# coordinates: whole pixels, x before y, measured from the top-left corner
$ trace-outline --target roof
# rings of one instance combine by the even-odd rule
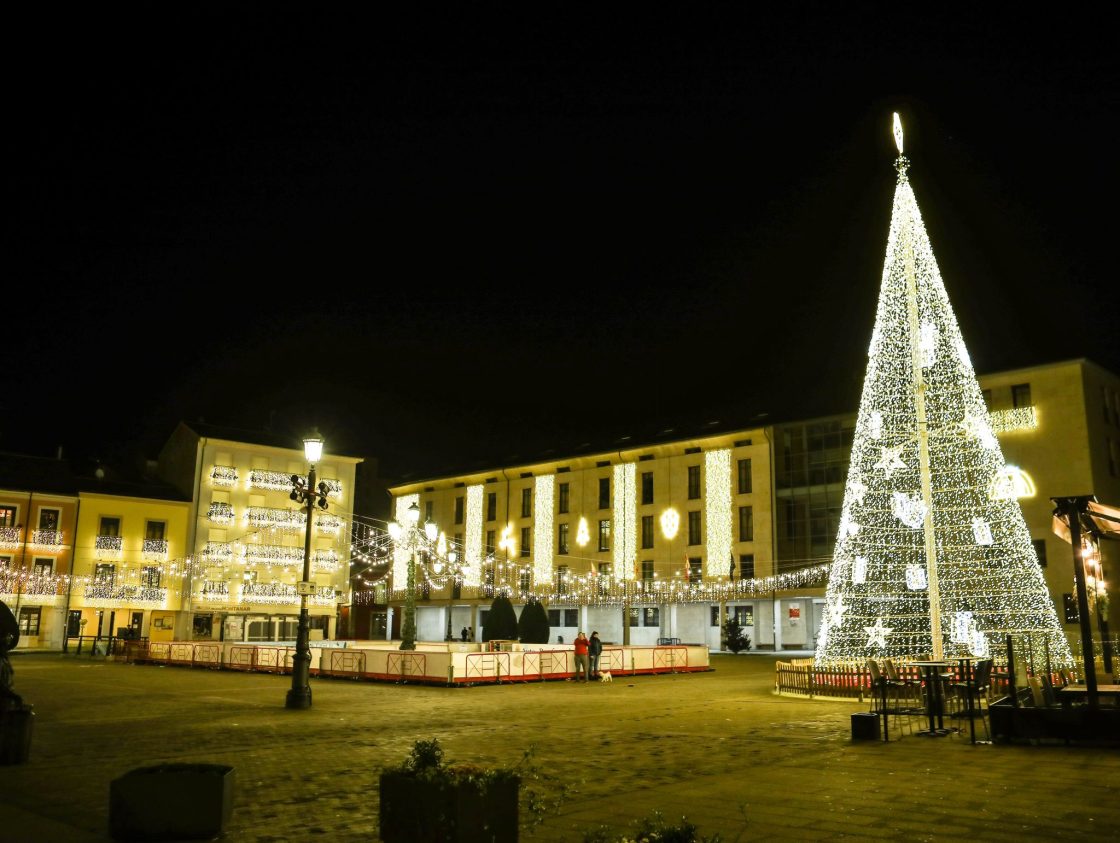
[[[258,445],[268,447],[302,452],[303,446],[301,438],[271,431],[247,429],[212,424],[201,421],[184,421],[180,423],[201,438],[214,439]],[[336,453],[326,449],[330,457],[363,461],[362,457]]]
[[[0,488],[11,490],[71,496],[77,495],[78,485],[68,463],[63,460],[0,452]]]
[[[173,486],[164,482],[147,478],[135,480],[113,478],[81,477],[76,479],[81,493],[89,493],[189,503],[191,499],[190,495],[185,495]]]

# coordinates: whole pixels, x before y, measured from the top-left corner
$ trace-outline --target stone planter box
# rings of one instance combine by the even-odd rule
[[[33,705],[23,704],[15,708],[0,710],[0,765],[12,765],[25,763],[29,759],[34,719]]]
[[[403,772],[392,771],[381,773],[380,780],[379,834],[384,843],[414,843],[418,841],[438,841],[442,843],[515,843],[518,839],[518,798],[520,782],[517,778],[490,782],[484,791],[474,781],[455,784],[418,778]]]
[[[168,764],[132,770],[110,783],[110,832],[115,841],[162,841],[211,839],[224,832],[233,810],[234,767],[212,764]]]

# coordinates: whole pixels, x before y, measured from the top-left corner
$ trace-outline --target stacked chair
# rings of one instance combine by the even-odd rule
[[[983,703],[988,699],[993,663],[992,659],[981,659],[973,665],[971,681],[966,675],[950,682],[948,688],[950,694],[949,699],[954,702],[953,717],[967,717],[970,713],[981,720],[987,740],[991,739],[987,716],[987,710]]]
[[[867,663],[871,678],[872,699],[870,710],[881,715],[884,728],[884,739],[889,740],[889,728],[890,716],[894,715],[899,736],[903,734],[904,723],[913,732],[910,716],[914,710],[911,704],[912,692],[912,681],[900,678],[893,664],[888,660],[884,660],[882,669],[874,659],[868,659]],[[920,682],[918,694],[920,700]]]

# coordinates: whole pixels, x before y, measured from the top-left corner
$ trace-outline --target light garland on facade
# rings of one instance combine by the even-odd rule
[[[120,555],[122,550],[122,538],[119,536],[106,536],[100,535],[95,537],[95,547],[97,558],[112,558]]]
[[[258,469],[250,470],[247,480],[248,488],[289,491],[292,487],[292,473]]]
[[[216,486],[225,487],[231,487],[236,485],[239,476],[236,468],[231,466],[213,465],[210,475],[211,483]]]
[[[289,532],[304,532],[307,517],[306,512],[296,509],[250,506],[247,511],[245,517],[247,525],[254,530],[273,529]]]
[[[63,545],[63,532],[55,530],[33,530],[30,545],[35,549],[39,550],[54,551],[60,549]]]
[[[209,563],[222,563],[229,562],[233,557],[233,549],[231,543],[227,542],[222,542],[208,541],[204,546],[200,556],[203,561]]]
[[[283,545],[250,544],[244,547],[244,560],[252,564],[258,564],[286,566],[302,564],[304,556],[303,548]]]
[[[301,602],[294,585],[275,583],[250,583],[242,586],[240,601],[251,604],[282,605],[297,605]],[[313,595],[309,596],[309,603],[322,606],[335,605],[337,596],[335,590],[329,587],[318,587]]]
[[[551,581],[554,561],[553,526],[554,500],[554,474],[535,476],[534,481],[533,504],[533,536],[532,547],[533,579],[536,584],[543,584]]]
[[[992,499],[992,479],[1005,469],[1000,447],[990,429],[1010,424],[990,419],[937,266],[906,171],[907,163],[901,155],[879,300],[844,499],[842,528],[837,539],[816,658],[818,664],[883,656],[895,658],[927,654],[948,658],[987,652],[1007,634],[1028,633],[1037,661],[1048,650],[1054,666],[1071,664],[1068,646],[1046,587],[1019,505],[1014,498]],[[970,612],[971,627],[962,631],[955,621]],[[830,609],[840,599],[846,608],[841,616]],[[1020,423],[1029,415],[1012,412]]]
[[[613,477],[614,491],[612,515],[613,541],[612,553],[613,563],[612,569],[614,577],[620,580],[633,580],[635,575],[636,539],[636,467],[634,463],[623,463],[613,466]]]
[[[209,506],[207,514],[208,521],[220,525],[229,525],[235,522],[235,510],[229,502],[213,501]]]
[[[1033,406],[1022,407],[993,411],[988,414],[989,423],[991,430],[998,434],[1037,428],[1038,424],[1036,411]]]
[[[581,548],[586,547],[590,540],[590,534],[587,519],[581,516],[578,522],[575,540],[576,544]]]
[[[707,558],[705,562],[705,574],[709,577],[717,577],[725,574],[732,559],[733,532],[732,501],[732,469],[730,449],[705,451],[704,501],[705,509]]]
[[[670,507],[663,511],[659,520],[662,534],[665,539],[671,541],[676,538],[679,531],[680,523],[680,516],[678,512],[675,508]]]
[[[469,587],[476,587],[481,583],[482,565],[483,529],[483,509],[484,491],[481,483],[467,487],[465,506],[465,531],[463,553],[464,564],[462,569],[463,585]]]
[[[163,587],[155,587],[126,585],[116,586],[109,584],[90,584],[84,590],[84,597],[92,605],[112,602],[130,604],[149,604],[163,606],[167,603],[168,589]]]
[[[142,547],[142,559],[149,561],[165,561],[168,555],[169,546],[167,540],[159,539],[144,539]]]
[[[0,549],[18,549],[21,543],[21,534],[22,530],[20,527],[8,526],[0,527]]]
[[[402,543],[393,542],[393,550],[392,579],[394,584],[402,587],[408,578],[408,567],[412,561],[412,551]],[[395,502],[394,518],[397,523],[403,525],[408,524],[407,511],[412,504],[419,506],[419,494],[414,494],[399,496]]]
[[[343,524],[343,520],[337,516],[327,513],[318,513],[315,519],[315,524],[316,528],[320,533],[330,535],[337,535]]]

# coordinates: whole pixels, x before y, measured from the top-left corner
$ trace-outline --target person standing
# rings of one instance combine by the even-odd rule
[[[468,639],[468,630],[466,626],[464,626],[461,631],[461,642],[466,643]]]
[[[589,662],[588,658],[589,642],[585,634],[580,630],[574,643],[575,659],[575,671],[577,681],[587,681],[589,673]]]
[[[591,678],[599,678],[599,662],[603,647],[603,645],[597,631],[593,631],[590,639],[588,648],[589,658],[589,674]]]

